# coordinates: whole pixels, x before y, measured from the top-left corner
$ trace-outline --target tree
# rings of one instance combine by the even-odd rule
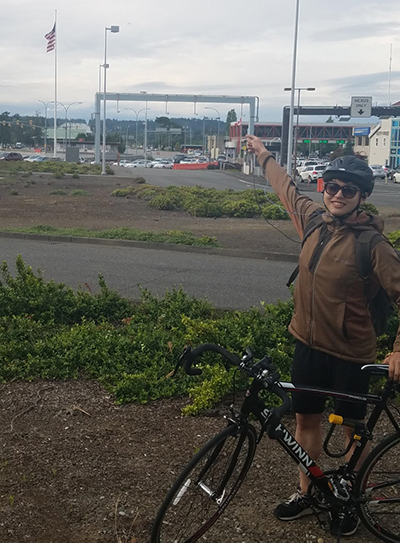
[[[235,111],[235,109],[232,109],[228,111],[226,118],[226,133],[229,134],[230,123],[238,121],[237,120],[237,115]]]
[[[330,160],[334,160],[336,158],[343,156],[350,155],[354,155],[353,145],[351,141],[349,140],[348,140],[345,145],[344,147],[339,147],[334,151],[332,152],[330,156]]]

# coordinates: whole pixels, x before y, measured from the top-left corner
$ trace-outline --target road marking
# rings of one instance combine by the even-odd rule
[[[239,182],[243,182],[241,183],[254,187],[252,186],[257,186],[262,188],[264,189],[266,185],[265,184],[261,184],[263,185],[257,183],[244,180],[240,179],[238,179]]]

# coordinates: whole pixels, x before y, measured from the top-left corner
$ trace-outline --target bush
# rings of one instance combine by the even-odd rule
[[[114,190],[111,194],[112,196],[119,197],[126,197],[133,193],[134,192],[134,188],[133,186],[129,186],[124,188]]]
[[[89,195],[87,194],[89,193],[85,190],[80,189],[76,189],[76,190],[71,191],[70,195],[73,196],[80,197]]]
[[[392,244],[398,249],[400,249],[400,230],[396,231],[395,231],[388,234],[388,237]]]
[[[160,298],[143,289],[140,304],[133,304],[108,288],[103,278],[99,278],[100,293],[93,294],[89,286],[76,292],[62,284],[53,281],[45,282],[40,272],[34,273],[19,256],[16,262],[16,277],[12,276],[6,263],[1,265],[0,298],[0,381],[16,379],[69,379],[83,376],[98,379],[114,396],[117,403],[136,401],[145,402],[154,399],[190,394],[193,403],[184,410],[189,414],[196,413],[218,401],[231,391],[234,371],[225,369],[214,353],[205,353],[200,362],[204,374],[195,378],[186,376],[181,370],[173,380],[168,378],[185,345],[214,342],[239,355],[250,345],[256,359],[268,353],[285,381],[289,378],[294,347],[294,341],[287,328],[293,311],[292,301],[266,304],[244,311],[218,311],[208,302],[190,297],[181,289],[174,289]],[[378,340],[378,360],[382,360],[390,350],[398,325],[398,317],[392,317],[388,333]],[[245,388],[248,382],[241,376],[237,381],[238,388]]]
[[[65,191],[61,189],[56,189],[58,190],[54,190],[49,193],[51,195],[66,195],[66,192]]]
[[[142,198],[148,201],[150,206],[164,210],[182,210],[194,216],[207,217],[257,217],[261,216],[272,219],[289,219],[288,215],[283,209],[277,196],[273,194],[266,194],[260,190],[249,190],[240,192],[229,189],[224,190],[208,189],[201,187],[184,187],[170,186],[166,188],[147,185],[143,187],[135,187],[135,193],[138,198]],[[273,207],[279,206],[281,212]]]
[[[364,211],[369,214],[375,215],[379,215],[379,211],[377,207],[373,204],[368,202],[365,202],[360,205],[360,209],[363,211]]]

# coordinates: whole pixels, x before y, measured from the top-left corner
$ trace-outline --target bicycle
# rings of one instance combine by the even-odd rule
[[[400,542],[400,448],[400,428],[386,402],[400,390],[400,385],[387,380],[380,393],[359,395],[316,388],[296,387],[291,383],[281,382],[279,373],[266,355],[256,363],[249,348],[241,358],[216,344],[202,344],[196,348],[186,347],[176,366],[174,375],[182,365],[187,375],[199,375],[203,371],[194,365],[198,357],[207,350],[221,354],[226,362],[245,372],[251,380],[239,412],[235,413],[232,406],[226,427],[202,447],[183,470],[172,486],[159,509],[152,528],[151,543],[193,543],[201,538],[224,512],[238,491],[251,466],[257,446],[265,433],[272,439],[277,440],[286,452],[310,478],[308,494],[314,512],[324,510],[339,523],[338,542],[341,536],[341,524],[349,513],[355,509],[366,528],[379,539],[386,542]],[[288,393],[296,390],[306,391],[357,402],[365,402],[374,406],[365,424],[330,414],[331,427],[324,442],[324,452],[333,457],[345,456],[356,443],[349,461],[336,470],[323,472],[282,423],[281,419],[292,408]],[[372,433],[383,411],[387,415],[395,431],[371,450],[357,474],[355,469],[365,447],[372,437]],[[353,428],[353,436],[346,449],[338,454],[330,452],[328,446],[335,427],[342,424]],[[258,396],[262,390],[267,390],[280,398],[283,402],[278,408],[270,407]],[[365,365],[363,370],[387,379],[387,365]],[[249,419],[252,414],[261,425],[259,433]]]

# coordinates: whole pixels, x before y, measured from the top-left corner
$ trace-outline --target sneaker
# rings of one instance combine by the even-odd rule
[[[303,495],[297,491],[285,501],[276,507],[274,511],[274,515],[280,520],[288,521],[296,519],[304,516],[313,514],[314,510],[312,509],[307,495]]]
[[[353,508],[346,512],[341,512],[335,517],[331,516],[330,523],[330,533],[334,536],[338,536],[340,531],[340,536],[350,536],[354,534],[357,530],[360,523],[360,520],[355,509]]]

